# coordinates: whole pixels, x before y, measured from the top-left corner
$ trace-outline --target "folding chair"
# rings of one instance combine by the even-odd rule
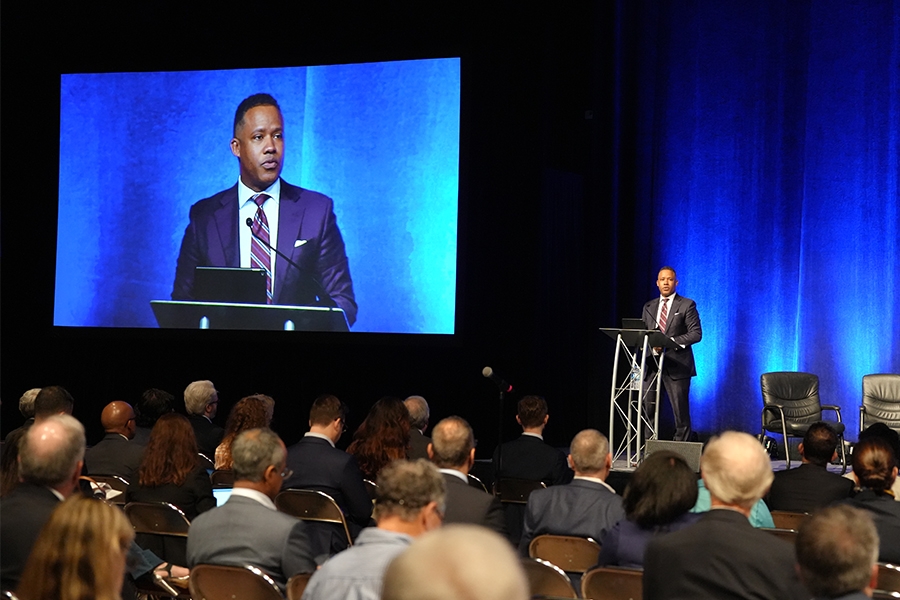
[[[259,569],[253,566],[247,565],[240,567],[200,564],[191,569],[190,592],[192,600],[231,600],[243,598],[258,600],[285,600],[277,585],[269,576]]]
[[[642,580],[643,570],[617,567],[598,567],[587,572],[582,579],[581,587],[582,597],[597,600],[640,600],[642,596]]]
[[[584,538],[572,536],[552,535],[538,535],[529,544],[529,556],[549,562],[567,572],[584,573],[597,563],[601,547],[597,542],[590,538]]]
[[[562,569],[546,561],[530,558],[522,558],[521,563],[527,578],[531,597],[539,596],[561,598],[574,599],[578,597],[569,578]]]
[[[321,491],[313,490],[288,489],[281,492],[275,497],[275,506],[281,511],[305,521],[340,524],[346,537],[348,547],[352,545],[352,540],[345,516],[333,498]]]

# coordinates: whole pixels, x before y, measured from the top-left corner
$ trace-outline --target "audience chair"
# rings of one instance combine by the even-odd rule
[[[521,564],[528,580],[530,597],[540,596],[547,597],[573,599],[578,598],[569,578],[562,569],[546,561],[530,558],[521,558]]]
[[[548,487],[542,482],[529,480],[510,478],[500,478],[495,482],[493,491],[495,496],[503,503],[522,504],[526,504],[529,496],[532,491]]]
[[[374,504],[376,497],[377,485],[374,481],[367,479],[363,479],[364,485],[371,499]]]
[[[121,507],[125,505],[125,493],[129,485],[128,481],[121,477],[116,475],[91,475],[85,477],[89,482],[99,484],[106,484],[113,490],[120,493],[111,498],[107,497],[106,500],[107,502]]]
[[[886,593],[895,593],[900,594],[900,566],[887,563],[878,563],[878,573],[877,590]]]
[[[488,493],[488,489],[482,481],[482,480],[472,474],[468,474],[467,477],[469,486],[470,486],[485,492]]]
[[[312,490],[289,489],[281,492],[275,497],[275,506],[281,511],[305,521],[332,523],[341,525],[346,536],[348,546],[352,546],[352,540],[345,517],[340,508],[332,497],[320,491]]]
[[[775,527],[781,529],[799,530],[800,526],[809,515],[808,513],[802,512],[797,512],[778,510],[773,510],[771,513]]]
[[[764,406],[761,413],[762,431],[760,439],[764,437],[766,432],[782,435],[787,468],[790,468],[789,437],[803,437],[811,424],[822,420],[822,410],[833,410],[838,421],[828,421],[838,434],[842,468],[842,474],[846,471],[847,464],[843,438],[845,427],[842,421],[840,409],[837,405],[821,405],[819,395],[819,378],[814,374],[798,372],[773,372],[761,374],[761,389]]]
[[[210,480],[213,487],[222,488],[233,487],[234,483],[234,474],[232,470],[214,470],[210,475]]]
[[[18,600],[18,598],[13,592],[9,591],[2,591],[4,592],[0,592],[0,597],[4,600]]]
[[[186,545],[190,522],[181,510],[169,503],[154,503],[132,502],[124,505],[124,511],[137,535],[137,542],[141,547],[152,551],[169,563],[181,565],[186,565]]]
[[[797,533],[797,530],[780,528],[776,527],[777,528],[759,528],[760,531],[764,531],[769,533],[776,537],[788,542],[792,545],[795,545]]]
[[[640,600],[642,596],[642,580],[643,570],[618,567],[598,567],[587,572],[582,579],[581,588],[583,598],[589,598],[593,600]]]
[[[241,567],[200,564],[191,569],[190,592],[192,600],[229,600],[244,598],[258,600],[285,600],[275,582],[266,574],[258,568],[248,565]]]
[[[296,574],[289,579],[287,583],[286,596],[287,600],[300,600],[305,590],[312,575],[311,573],[306,573],[302,574]]]
[[[529,544],[529,556],[549,562],[567,572],[584,573],[597,564],[601,546],[591,538],[584,538],[572,536],[554,535],[545,534],[537,536]]]
[[[860,433],[867,427],[876,422],[881,422],[900,434],[900,374],[871,374],[863,376],[862,382],[863,392],[862,403],[859,408],[860,414],[859,429]]]
[[[215,465],[214,461],[204,454],[202,453],[198,453],[199,457],[199,462],[201,467],[209,471],[215,470]]]

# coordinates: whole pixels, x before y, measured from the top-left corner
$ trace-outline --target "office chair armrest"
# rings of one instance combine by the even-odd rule
[[[835,412],[837,417],[837,422],[841,423],[842,421],[840,410],[840,407],[836,405],[824,405],[820,405],[822,410],[831,410]]]

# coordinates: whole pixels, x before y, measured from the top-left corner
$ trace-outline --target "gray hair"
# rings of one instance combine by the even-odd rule
[[[405,399],[404,403],[409,413],[411,426],[422,431],[427,426],[430,416],[430,409],[428,404],[424,397],[417,395],[412,395]]]
[[[41,390],[41,388],[32,388],[24,393],[20,398],[18,408],[23,417],[27,419],[33,417],[35,413],[34,402],[36,397]]]
[[[433,452],[432,461],[440,468],[448,468],[457,467],[465,464],[474,445],[474,434],[469,424],[459,416],[451,416],[440,421],[432,430],[432,448]]]
[[[184,397],[185,407],[188,414],[202,415],[213,397],[218,394],[211,380],[201,380],[190,383],[184,391]]]
[[[382,468],[377,477],[376,499],[373,515],[376,520],[388,516],[397,516],[406,521],[413,521],[422,509],[432,502],[437,502],[440,512],[444,511],[446,488],[443,476],[433,464],[424,459],[411,460],[399,459]]]
[[[571,443],[570,450],[573,465],[576,470],[583,473],[597,473],[602,471],[606,464],[606,459],[610,452],[608,438],[595,429],[586,429],[576,434]]]
[[[766,494],[774,478],[770,460],[763,447],[756,438],[746,433],[734,431],[727,431],[710,440],[701,458],[701,473],[706,486],[712,495],[726,504],[749,509]]]
[[[280,439],[275,433],[268,429],[257,428],[243,431],[235,438],[231,448],[234,476],[235,480],[258,482],[263,480],[266,469],[270,466],[281,467],[286,459],[286,452]]]
[[[32,425],[20,443],[19,460],[19,474],[23,480],[36,485],[55,487],[71,478],[79,462],[83,460],[86,445],[84,426],[71,415],[51,415],[39,424]]]
[[[865,511],[846,505],[836,505],[818,510],[803,522],[796,539],[796,555],[801,577],[812,595],[816,597],[837,597],[862,590],[870,584],[873,566],[877,560],[879,551],[879,538],[872,517]]]
[[[506,539],[483,527],[467,524],[454,524],[426,533],[414,540],[411,546],[391,562],[384,576],[382,600],[455,600],[459,598],[474,600],[526,600],[530,597],[528,583],[522,566]]]

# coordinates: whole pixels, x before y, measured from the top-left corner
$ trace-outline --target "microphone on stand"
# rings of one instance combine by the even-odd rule
[[[490,379],[500,388],[501,392],[505,393],[509,393],[513,391],[513,386],[508,383],[496,374],[494,372],[492,368],[486,365],[482,371],[483,376]]]

